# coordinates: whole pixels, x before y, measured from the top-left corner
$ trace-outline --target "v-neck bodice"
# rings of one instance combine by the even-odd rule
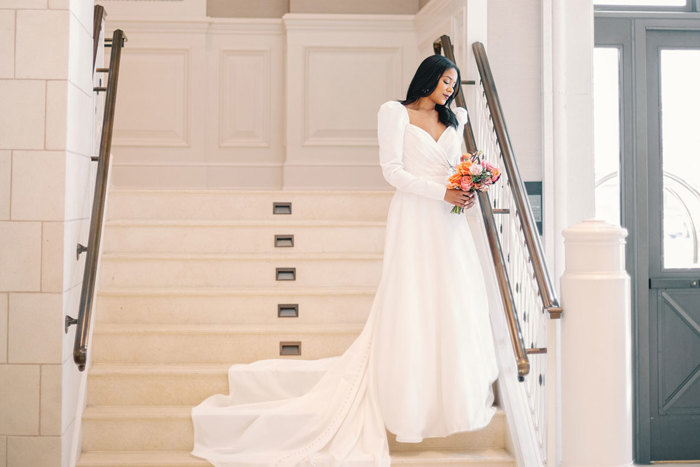
[[[410,122],[408,111],[399,101],[389,101],[382,105],[378,113],[378,135],[380,150],[380,162],[385,179],[397,188],[439,200],[443,199],[448,179],[451,174],[451,167],[457,163],[461,154],[461,140],[459,136],[467,118],[466,109],[458,108],[454,110],[458,120],[457,127],[450,126],[435,140],[426,130]]]
[[[454,128],[450,126],[445,128],[437,139],[436,139],[426,130],[419,126],[409,122],[407,126],[413,127],[422,132],[426,134],[426,136],[433,140],[434,142],[439,143],[442,138],[447,132],[450,128]]]

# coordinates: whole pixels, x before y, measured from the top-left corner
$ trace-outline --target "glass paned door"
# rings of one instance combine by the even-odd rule
[[[663,238],[662,247],[664,269],[676,269],[699,268],[698,253],[698,238],[700,231],[700,130],[698,126],[700,119],[700,49],[680,49],[660,48],[659,53],[659,60],[661,119],[661,175],[663,194]]]
[[[649,367],[651,460],[700,459],[700,265],[698,261],[698,241],[700,217],[700,85],[700,31],[651,30],[646,35],[647,137],[647,175],[649,260]]]

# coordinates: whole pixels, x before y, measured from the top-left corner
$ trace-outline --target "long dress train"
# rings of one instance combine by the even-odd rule
[[[459,126],[447,128],[437,141],[420,127],[410,124],[407,111],[401,103],[389,100],[378,111],[378,131],[380,162],[385,179],[397,188],[389,207],[381,278],[366,324],[358,337],[342,355],[314,360],[267,359],[245,364],[233,364],[229,371],[230,395],[213,395],[192,409],[195,436],[193,454],[219,466],[390,466],[386,429],[396,434],[399,442],[418,442],[427,437],[440,437],[462,431],[476,430],[487,426],[495,412],[492,384],[499,375],[489,314],[489,302],[495,295],[487,292],[472,233],[464,215],[450,214],[452,206],[443,200],[447,178],[461,154],[461,133],[467,118],[466,109],[456,108]]]

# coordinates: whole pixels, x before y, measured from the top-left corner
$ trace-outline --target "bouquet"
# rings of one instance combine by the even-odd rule
[[[485,161],[482,162],[481,158],[482,152],[477,150],[474,154],[467,153],[461,156],[459,164],[455,167],[451,167],[455,173],[448,179],[448,189],[457,189],[468,192],[487,191],[489,186],[496,182],[500,177],[501,173],[499,169]],[[454,206],[451,213],[462,214],[464,211],[464,207]]]

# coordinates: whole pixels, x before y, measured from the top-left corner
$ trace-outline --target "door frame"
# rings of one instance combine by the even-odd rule
[[[620,89],[620,157],[621,223],[628,231],[626,250],[626,269],[631,278],[633,403],[633,448],[635,463],[649,464],[651,460],[650,418],[651,414],[650,399],[650,322],[649,281],[650,276],[648,194],[648,125],[646,43],[646,32],[652,30],[679,30],[700,31],[700,13],[668,13],[595,11],[595,47],[617,47],[622,50],[619,69]]]

